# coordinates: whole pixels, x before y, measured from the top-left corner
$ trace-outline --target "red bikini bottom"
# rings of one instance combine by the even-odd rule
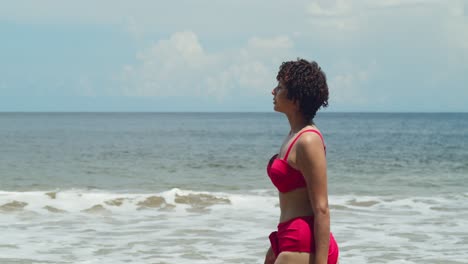
[[[272,232],[269,237],[272,249],[276,257],[283,251],[298,252],[302,252],[315,253],[315,245],[313,233],[313,216],[306,216],[304,217],[298,217],[278,224],[278,231]],[[332,234],[330,233],[328,260],[328,264],[336,264],[337,262],[339,253],[338,246]]]

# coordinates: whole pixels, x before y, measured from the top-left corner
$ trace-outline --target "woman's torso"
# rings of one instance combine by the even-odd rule
[[[297,217],[304,216],[310,216],[314,214],[310,204],[308,192],[304,182],[301,187],[285,191],[287,192],[279,192],[280,220],[281,223]],[[320,133],[320,131],[314,126],[307,126],[297,133],[293,135],[289,135],[284,141],[282,145],[279,153],[276,159],[284,159],[284,164],[286,161],[290,171],[296,174],[300,173],[300,172],[296,164],[296,145],[295,143],[300,136],[307,131],[316,130],[313,132]]]
[[[313,212],[309,202],[307,188],[301,188],[285,193],[279,193],[280,216],[279,223],[284,222],[297,217],[304,216],[309,216],[313,215]]]

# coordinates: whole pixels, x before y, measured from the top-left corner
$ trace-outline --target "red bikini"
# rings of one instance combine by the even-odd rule
[[[282,251],[299,252],[315,253],[315,247],[313,229],[313,224],[314,220],[313,216],[300,216],[278,224],[278,231],[272,232],[269,237],[274,255],[278,256]],[[323,138],[320,132],[314,129],[305,130],[298,134],[289,147],[284,158],[280,159],[277,154],[272,157],[267,167],[267,173],[272,182],[281,193],[289,192],[299,188],[306,187],[306,182],[301,172],[290,165],[287,161],[291,149],[300,136],[306,132],[313,132],[319,135],[323,142],[325,152],[326,149]],[[328,259],[328,264],[336,264],[337,262],[339,253],[338,246],[332,234],[330,232]]]
[[[284,158],[283,159],[277,158],[278,154],[276,154],[271,158],[269,163],[267,167],[267,173],[273,183],[279,191],[283,193],[291,191],[299,188],[306,187],[306,183],[302,173],[288,164],[287,160],[290,152],[292,148],[295,143],[303,133],[308,132],[313,132],[319,135],[324,145],[324,149],[326,149],[322,136],[319,131],[312,129],[308,129],[310,130],[305,130],[298,134],[289,147]]]

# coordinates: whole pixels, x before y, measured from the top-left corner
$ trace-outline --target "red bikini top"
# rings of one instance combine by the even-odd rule
[[[290,165],[287,161],[291,149],[295,143],[302,134],[306,132],[313,132],[319,135],[324,145],[324,149],[326,152],[326,147],[322,136],[320,132],[314,129],[307,129],[298,134],[289,147],[284,158],[283,159],[277,158],[278,154],[275,154],[270,160],[267,167],[267,173],[273,184],[275,185],[279,192],[284,193],[292,191],[299,188],[306,187],[306,183],[304,178],[301,172]]]

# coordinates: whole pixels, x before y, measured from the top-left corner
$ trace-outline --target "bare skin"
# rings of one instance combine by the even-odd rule
[[[287,160],[290,166],[301,171],[305,179],[307,186],[285,193],[279,193],[280,209],[280,222],[284,222],[296,217],[314,215],[314,224],[313,229],[316,248],[315,254],[311,254],[302,252],[281,252],[276,259],[270,247],[265,258],[265,263],[272,264],[305,264],[309,263],[320,264],[326,264],[328,259],[328,254],[330,227],[330,219],[328,203],[326,161],[323,143],[320,137],[314,133],[304,133],[297,141],[292,148]],[[287,116],[291,129],[290,133],[285,139],[280,149],[278,157],[283,159],[288,147],[292,142],[297,134],[306,129],[318,129],[300,113],[298,104],[292,101],[287,98],[287,90],[280,82],[277,87],[271,92],[274,97],[274,107],[275,111],[283,113]]]

